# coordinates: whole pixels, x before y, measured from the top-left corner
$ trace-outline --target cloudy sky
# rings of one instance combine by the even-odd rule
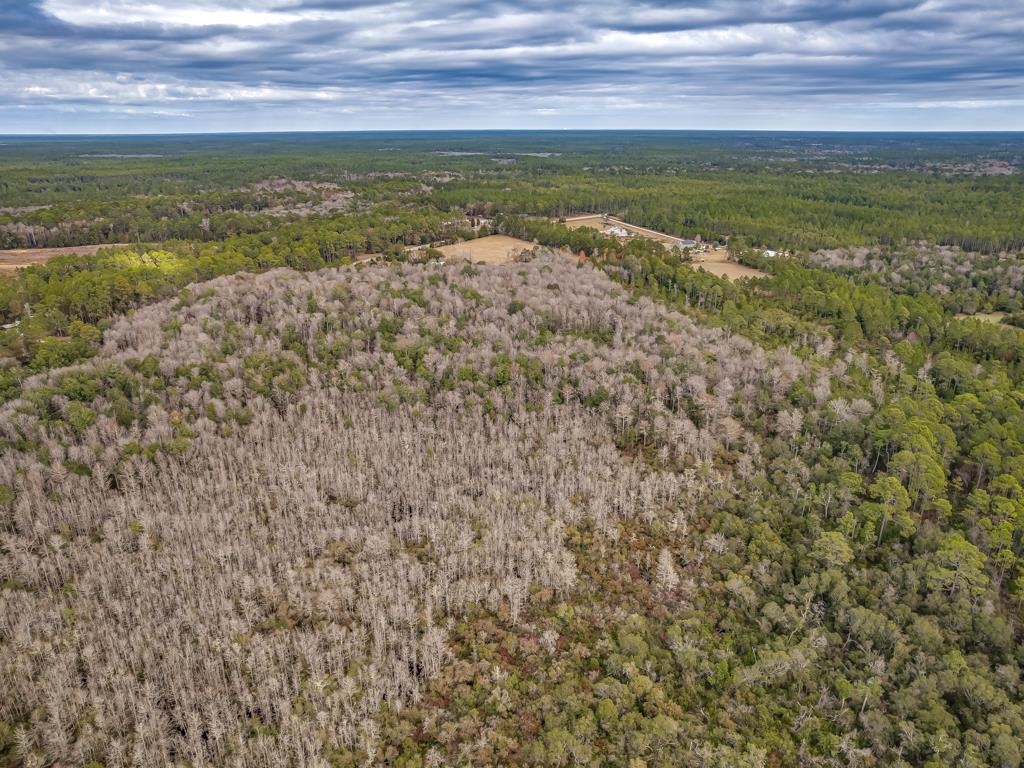
[[[1024,0],[697,0],[690,2],[423,0],[393,2],[309,0],[0,0],[0,133],[97,133],[203,131],[497,128],[736,128],[852,130],[1024,130]]]

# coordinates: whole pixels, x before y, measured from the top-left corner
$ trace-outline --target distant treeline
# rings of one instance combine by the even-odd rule
[[[713,239],[739,237],[755,245],[802,250],[925,241],[987,253],[1024,248],[1024,175],[1019,173],[1024,141],[1015,136],[931,137],[704,134],[584,133],[553,133],[273,136],[234,140],[222,137],[12,143],[0,148],[0,247],[33,247],[184,239],[208,241],[274,228],[282,218],[324,213],[315,205],[340,188],[354,195],[353,205],[369,211],[385,201],[486,216],[496,213],[558,216],[583,211],[616,213],[632,222],[671,233]],[[308,187],[265,184],[277,179],[312,183]],[[988,175],[995,166],[1003,175]]]

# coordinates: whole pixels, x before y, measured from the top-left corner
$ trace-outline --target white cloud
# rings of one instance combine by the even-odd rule
[[[867,128],[863,121],[909,120],[914,111],[929,110],[930,127],[959,126],[978,113],[979,127],[1024,125],[1024,0],[984,4],[979,0],[845,0],[839,4],[803,0],[708,0],[690,3],[614,0],[599,4],[570,0],[561,3],[521,2],[313,0],[27,0],[13,5],[0,2],[0,119],[23,105],[35,109],[121,110],[123,114],[192,116],[197,123],[238,115],[254,121],[286,120],[301,110],[307,128],[345,114],[376,128],[417,115],[417,128],[486,123],[607,126],[633,125],[782,127],[797,119]]]
[[[163,4],[117,0],[85,3],[77,0],[45,0],[44,9],[61,20],[78,26],[93,27],[116,26],[128,24],[151,24],[169,27],[195,27],[228,26],[239,28],[261,27],[286,24],[302,19],[300,15],[277,12],[271,8],[260,8],[258,3],[235,8],[203,3]]]
[[[355,23],[366,21],[375,16],[386,19],[381,10],[367,13],[366,9],[340,10],[302,10],[271,0],[249,0],[241,3],[207,2],[200,0],[178,3],[141,2],[137,0],[100,0],[96,2],[84,2],[80,0],[44,0],[43,7],[56,18],[79,27],[105,27],[129,25],[150,25],[168,28],[194,28],[227,27],[241,30],[285,26],[298,23],[334,22]]]

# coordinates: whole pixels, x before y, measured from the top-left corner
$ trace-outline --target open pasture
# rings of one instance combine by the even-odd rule
[[[0,273],[7,273],[26,266],[44,263],[57,256],[66,255],[93,255],[103,248],[125,247],[129,244],[97,244],[66,247],[0,250]]]
[[[534,248],[535,244],[524,240],[503,235],[492,235],[486,237],[462,242],[438,248],[447,259],[460,258],[476,263],[500,264],[512,262],[520,252]]]
[[[606,234],[614,234],[615,229],[628,231],[631,236],[644,237],[669,247],[679,242],[679,238],[664,233],[630,224],[614,217],[598,214],[588,214],[565,219],[564,225],[570,228],[590,227]],[[764,272],[730,261],[727,248],[712,248],[706,251],[696,250],[693,257],[693,267],[701,268],[712,274],[732,280],[767,276]]]
[[[707,251],[694,254],[692,266],[697,269],[703,269],[711,274],[731,280],[766,277],[767,273],[729,260],[728,250],[724,248],[714,248]]]

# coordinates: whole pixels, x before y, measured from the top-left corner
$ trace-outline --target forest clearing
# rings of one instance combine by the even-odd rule
[[[602,232],[614,228],[619,228],[632,234],[669,245],[673,245],[678,242],[679,238],[650,229],[631,224],[612,216],[601,214],[583,214],[583,215],[566,218],[563,224],[571,229],[586,227],[592,228]]]
[[[726,278],[731,281],[766,277],[767,273],[760,270],[743,265],[731,260],[727,248],[715,247],[707,251],[694,254],[692,258],[691,266],[696,269],[702,269],[716,276]]]
[[[565,219],[564,225],[571,229],[586,227],[591,228],[603,233],[621,237],[616,230],[623,230],[629,233],[626,237],[638,236],[671,247],[679,243],[679,238],[650,229],[633,225],[611,216],[599,214],[586,214]],[[741,279],[766,277],[766,272],[739,264],[731,260],[729,252],[725,247],[708,247],[707,250],[695,249],[692,256],[692,263],[695,268],[700,268],[714,275],[734,281]]]
[[[71,255],[94,255],[101,249],[110,248],[125,247],[129,244],[106,244],[45,248],[27,248],[0,250],[0,272],[10,272],[26,266],[45,263],[56,256]]]
[[[465,241],[437,248],[446,258],[465,259],[474,263],[503,264],[512,262],[518,254],[525,250],[532,250],[536,244],[524,240],[504,235],[491,235],[477,239]]]
[[[973,314],[963,313],[959,313],[954,316],[961,320],[972,319],[987,323],[996,324],[1002,324],[1008,313],[1007,312],[978,312]]]

